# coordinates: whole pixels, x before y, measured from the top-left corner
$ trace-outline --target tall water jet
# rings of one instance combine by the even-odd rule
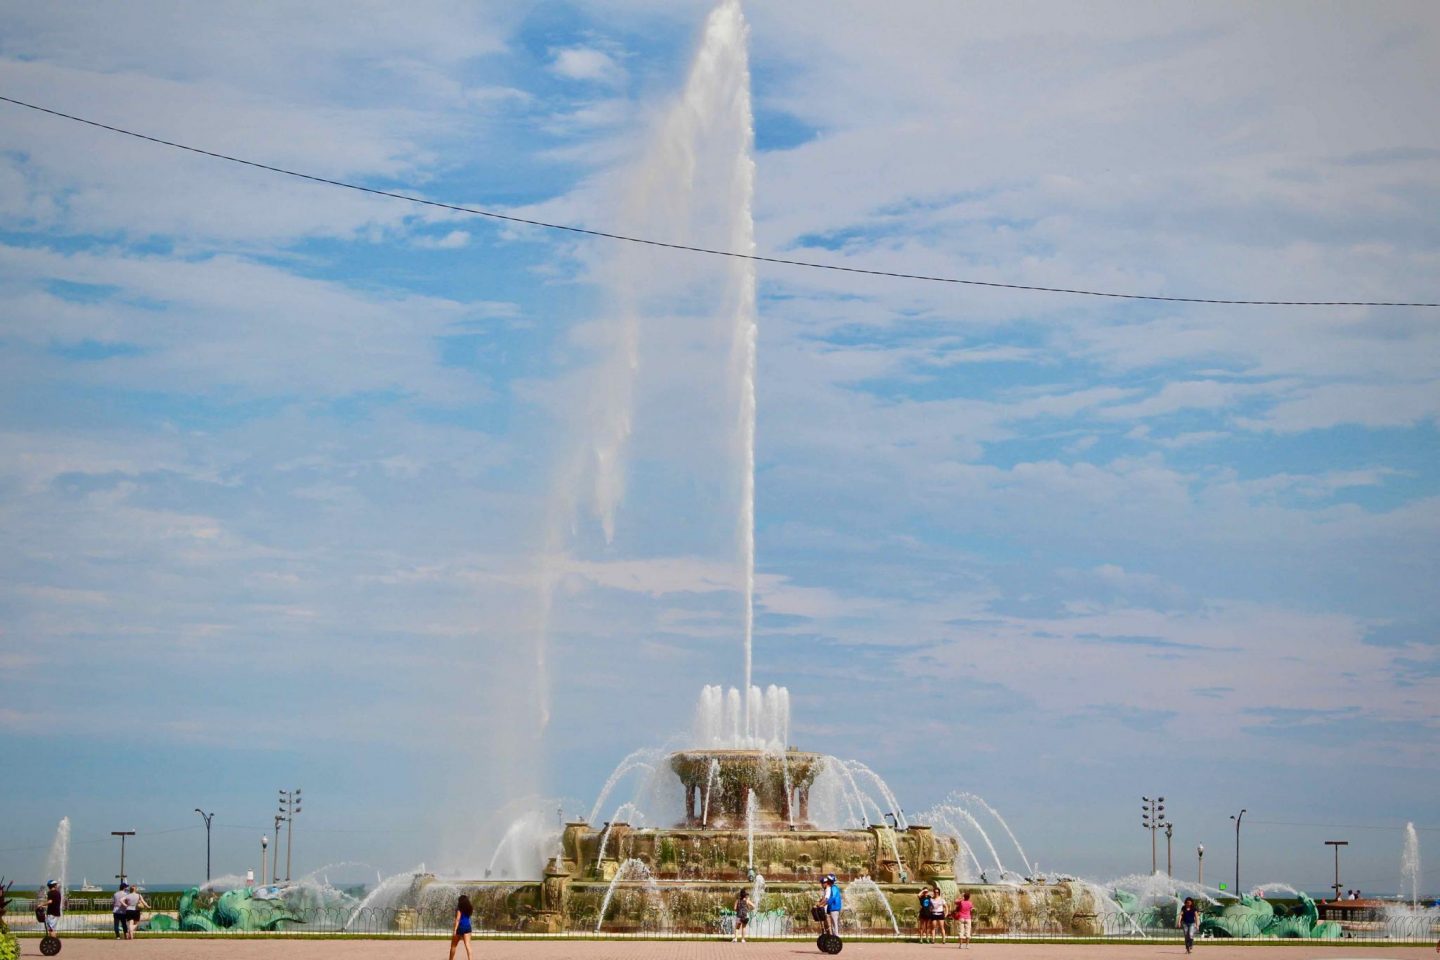
[[[1402,854],[1401,871],[1402,877],[1401,894],[1403,900],[1407,887],[1412,908],[1419,905],[1420,865],[1418,834],[1413,822],[1408,822],[1405,831],[1405,841]]]
[[[70,822],[68,816],[60,819],[45,862],[45,875],[43,879],[47,881],[52,879],[58,882],[63,898],[67,891],[68,851],[70,839]]]

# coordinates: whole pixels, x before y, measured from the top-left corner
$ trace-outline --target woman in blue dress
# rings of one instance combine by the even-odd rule
[[[458,899],[452,932],[452,937],[449,953],[449,960],[454,960],[457,946],[463,941],[467,960],[472,960],[471,947],[472,922],[473,906],[467,895],[461,894]]]

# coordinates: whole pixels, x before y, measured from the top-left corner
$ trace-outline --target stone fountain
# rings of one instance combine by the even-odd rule
[[[749,888],[770,933],[805,932],[821,876],[834,873],[848,893],[843,922],[848,932],[891,935],[913,924],[921,886],[938,886],[952,899],[960,892],[954,867],[965,851],[960,838],[905,819],[902,811],[881,812],[876,823],[864,814],[866,804],[841,760],[788,745],[788,696],[783,689],[754,690],[755,711],[743,706],[733,690],[727,703],[717,688],[706,688],[690,740],[704,744],[659,755],[650,784],[678,800],[679,818],[661,827],[627,822],[642,818],[633,803],[620,804],[615,819],[600,823],[572,819],[552,839],[554,851],[534,880],[443,881],[418,876],[407,897],[420,909],[453,910],[453,897],[463,890],[473,898],[483,927],[541,933],[575,931],[713,933],[724,929],[738,890]],[[1044,915],[1060,933],[1097,934],[1095,897],[1080,884],[966,884],[985,924],[1000,929]],[[835,783],[849,783],[856,820],[841,828],[827,823],[811,805],[816,790],[833,792]]]

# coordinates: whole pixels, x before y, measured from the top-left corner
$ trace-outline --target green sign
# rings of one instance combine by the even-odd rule
[[[1225,890],[1227,889],[1227,885],[1224,881],[1219,884],[1219,889],[1221,890]]]

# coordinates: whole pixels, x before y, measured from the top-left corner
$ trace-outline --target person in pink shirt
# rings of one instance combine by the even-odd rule
[[[955,906],[954,916],[957,921],[957,929],[956,933],[959,948],[968,950],[973,928],[973,904],[970,898],[970,891],[965,891],[962,898]]]

